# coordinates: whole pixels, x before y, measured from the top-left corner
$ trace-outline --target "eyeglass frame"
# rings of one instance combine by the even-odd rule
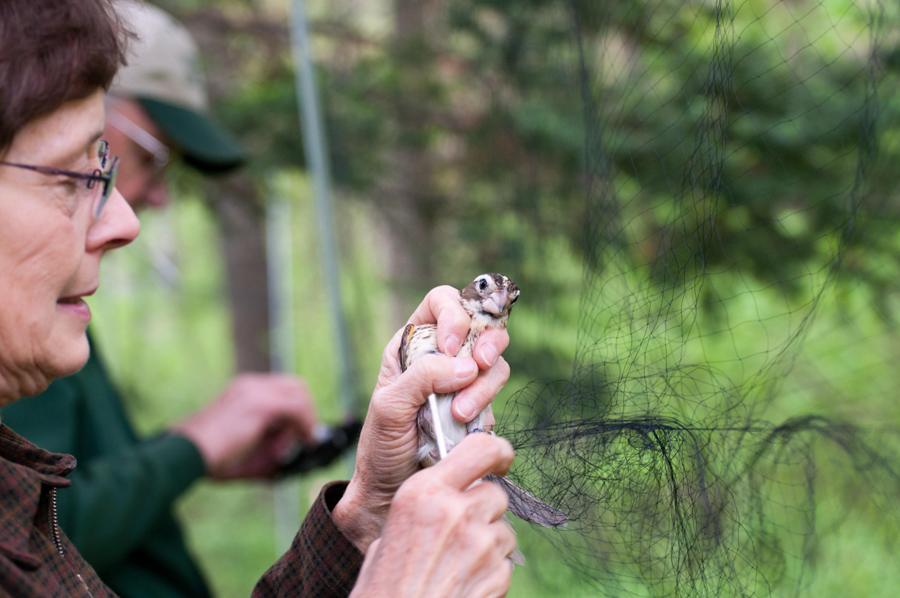
[[[107,115],[107,123],[118,130],[152,156],[154,161],[154,177],[161,175],[171,162],[172,152],[168,145],[123,114],[117,110],[111,110]]]
[[[114,189],[119,167],[119,160],[117,156],[111,156],[109,168],[104,170],[106,163],[110,158],[108,141],[100,140],[101,146],[99,153],[101,168],[96,169],[91,173],[79,172],[53,167],[4,161],[0,161],[0,165],[24,169],[47,175],[58,175],[87,181],[86,185],[88,189],[93,189],[96,182],[103,182],[103,187],[101,196],[94,213],[94,218],[99,217]]]

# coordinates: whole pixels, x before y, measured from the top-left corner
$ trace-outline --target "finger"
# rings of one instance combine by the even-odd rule
[[[460,490],[466,489],[476,481],[491,473],[499,475],[505,475],[511,465],[514,455],[511,445],[504,439],[486,434],[477,433],[468,435],[463,441],[452,450],[448,456],[430,469],[447,485]]]
[[[492,557],[481,563],[481,575],[476,575],[480,578],[472,590],[472,595],[487,596],[505,596],[509,589],[514,568],[513,562],[509,557],[516,549],[516,543],[514,533],[506,522],[502,520],[491,525],[490,533],[494,536],[493,540],[497,548]]]
[[[495,366],[481,373],[473,383],[462,390],[454,397],[452,404],[452,412],[455,419],[460,422],[467,423],[488,406],[502,389],[509,379],[510,369],[508,363],[500,357]]]
[[[307,442],[314,440],[315,431],[318,421],[314,405],[305,386],[285,379],[281,384],[280,392],[275,392],[267,397],[259,406],[266,411],[265,417],[270,421],[270,426],[281,427],[287,425],[303,440]]]
[[[482,413],[482,425],[483,431],[488,432],[493,432],[496,422],[495,415],[494,417],[492,406],[487,406]]]
[[[470,516],[487,523],[491,523],[502,517],[508,507],[508,497],[505,491],[497,483],[480,483],[473,486],[465,492],[465,496],[470,500],[469,504]]]
[[[499,357],[509,345],[509,335],[506,329],[490,328],[483,331],[479,336],[475,344],[473,355],[482,370],[488,369],[496,363]]]
[[[360,580],[365,580],[376,566],[374,563],[378,560],[378,549],[382,538],[377,538],[369,544],[369,546],[365,553],[365,557],[357,579]]]
[[[502,564],[497,568],[486,595],[492,597],[502,598],[506,597],[511,585],[512,576],[515,566],[514,562],[507,557]]]
[[[380,537],[371,542],[365,554],[367,556],[371,554],[375,554],[377,552],[381,542],[381,538]]]
[[[442,353],[455,356],[458,352],[468,332],[470,324],[470,317],[463,308],[460,302],[458,289],[448,286],[440,286],[431,290],[426,296],[410,317],[409,322],[414,324],[437,323],[437,339],[438,347]]]
[[[293,426],[286,422],[282,421],[273,425],[262,440],[261,444],[264,449],[272,455],[273,459],[280,460],[286,459],[299,449],[298,435]]]
[[[498,549],[499,555],[505,559],[517,549],[517,541],[515,532],[510,524],[505,518],[501,518],[490,524],[489,528]]]
[[[404,328],[400,328],[394,335],[386,346],[383,352],[380,369],[378,375],[374,391],[376,391],[391,384],[400,376],[401,372],[399,357],[399,349]]]
[[[400,399],[417,408],[425,402],[429,394],[434,393],[442,394],[454,392],[471,384],[475,381],[478,375],[477,364],[471,358],[459,358],[442,355],[426,355],[419,359],[390,386],[383,388],[380,392],[394,399]]]
[[[274,427],[282,427],[287,426],[294,430],[296,434],[305,440],[311,440],[318,421],[313,400],[306,383],[302,379],[292,375],[264,373],[249,373],[238,376],[232,385],[228,396],[235,402],[249,404],[254,416],[258,418],[264,431]]]

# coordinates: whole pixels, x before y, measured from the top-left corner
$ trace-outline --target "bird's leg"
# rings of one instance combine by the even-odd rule
[[[493,434],[493,430],[495,422],[491,406],[489,405],[477,416],[466,425],[468,434],[479,432],[481,432]]]
[[[439,457],[441,460],[445,458],[448,452],[446,442],[443,431],[443,426],[437,404],[437,398],[434,393],[430,393],[428,397],[428,402],[432,417],[433,429],[435,434],[435,438],[438,449]]]

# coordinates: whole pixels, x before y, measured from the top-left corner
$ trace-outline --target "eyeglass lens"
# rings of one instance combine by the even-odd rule
[[[117,157],[113,157],[108,170],[102,173],[103,179],[103,184],[102,193],[95,211],[95,218],[99,216],[111,195],[114,190],[119,168],[119,161]],[[104,162],[108,159],[105,157]]]
[[[98,157],[101,169],[105,169],[109,158],[109,153],[110,153],[108,140],[100,139],[98,146]]]

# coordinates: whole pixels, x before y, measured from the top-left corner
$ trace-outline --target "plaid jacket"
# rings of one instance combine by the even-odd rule
[[[98,598],[109,594],[90,566],[82,558],[59,527],[55,515],[56,490],[69,484],[65,476],[75,467],[75,459],[71,456],[46,452],[29,443],[5,426],[0,426],[0,589],[5,594],[16,596],[93,596]]]
[[[75,459],[69,455],[49,453],[31,444],[4,425],[0,425],[0,594],[20,597],[79,596],[99,598],[113,595],[83,559],[59,527],[55,515],[56,491],[70,484],[65,476],[75,468]],[[331,519],[330,511],[342,495],[346,484],[334,483],[325,487],[308,514],[290,549],[262,578],[254,591],[255,597],[284,596],[336,597],[348,595],[361,567],[363,555],[338,530]]]

